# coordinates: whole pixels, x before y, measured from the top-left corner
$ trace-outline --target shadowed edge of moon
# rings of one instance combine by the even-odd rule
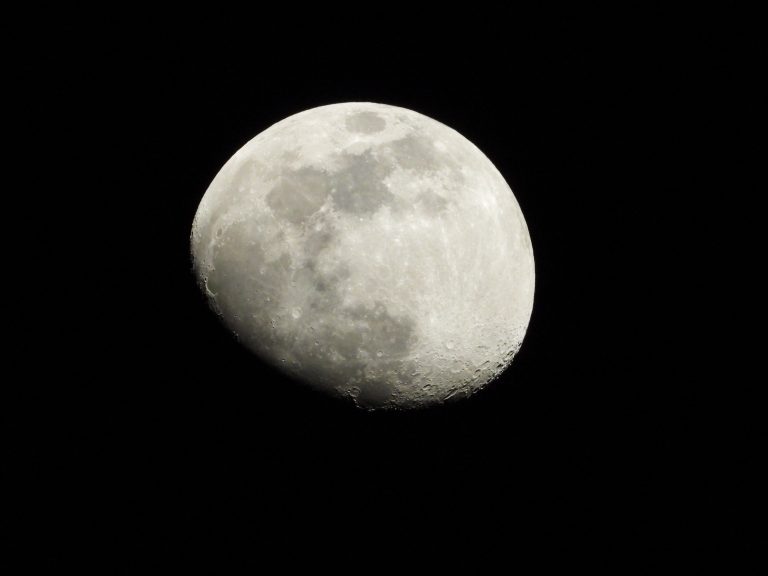
[[[265,361],[310,384],[330,392],[351,394],[357,403],[366,407],[380,406],[391,399],[395,391],[393,380],[408,384],[413,368],[407,359],[417,341],[415,321],[410,317],[391,314],[385,303],[377,300],[372,306],[343,307],[338,289],[350,273],[342,264],[332,271],[320,271],[315,260],[332,240],[332,234],[320,231],[312,241],[307,260],[297,264],[285,253],[275,260],[268,260],[258,238],[258,225],[246,221],[231,225],[219,239],[214,249],[215,268],[210,270],[206,281],[215,309],[241,342]],[[292,316],[289,303],[283,301],[285,286],[294,285],[297,292],[307,295],[307,301],[297,318]]]

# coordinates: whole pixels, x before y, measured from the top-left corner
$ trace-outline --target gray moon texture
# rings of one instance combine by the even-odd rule
[[[255,136],[226,162],[203,196],[192,225],[191,244],[194,271],[213,309],[244,346],[289,376],[366,409],[425,407],[474,394],[506,369],[521,346],[532,313],[535,280],[534,259],[529,232],[518,202],[499,171],[477,147],[450,127],[409,109],[374,103],[343,103],[314,108],[288,117]]]

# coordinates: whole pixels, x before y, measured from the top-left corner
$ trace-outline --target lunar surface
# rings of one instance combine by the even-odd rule
[[[471,395],[499,375],[508,365],[521,346],[532,311],[534,292],[534,261],[529,233],[520,207],[501,174],[478,148],[451,128],[421,114],[398,107],[369,103],[345,103],[314,108],[284,119],[253,138],[224,165],[202,198],[192,226],[191,247],[195,273],[213,309],[244,346],[293,378],[367,409],[423,407]]]

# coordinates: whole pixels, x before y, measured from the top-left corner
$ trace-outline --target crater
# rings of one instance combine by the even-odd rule
[[[346,118],[345,125],[347,130],[351,132],[366,134],[370,134],[382,131],[386,126],[386,121],[380,116],[374,112],[370,111],[363,111],[351,115]]]

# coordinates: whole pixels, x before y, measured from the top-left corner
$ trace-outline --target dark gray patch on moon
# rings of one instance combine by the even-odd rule
[[[447,206],[448,202],[445,198],[429,190],[426,190],[419,194],[417,201],[419,205],[425,213],[432,215],[436,215],[442,212],[444,212]]]
[[[329,196],[333,198],[334,206],[340,211],[358,216],[372,214],[384,205],[392,203],[394,197],[383,180],[395,169],[391,162],[379,162],[370,151],[359,154],[343,153],[339,156],[341,167],[334,171],[329,172],[312,167],[284,171],[277,183],[266,195],[266,201],[275,216],[295,224],[303,224],[323,206]]]
[[[392,316],[385,305],[377,301],[371,309],[360,307],[350,309],[347,313],[359,326],[364,337],[360,350],[370,357],[391,358],[402,358],[411,348],[415,340],[415,323],[411,318]]]
[[[371,309],[360,306],[351,308],[321,307],[319,319],[336,313],[332,324],[323,323],[316,330],[316,345],[303,348],[307,353],[302,360],[303,370],[317,380],[325,382],[327,386],[345,388],[353,385],[360,391],[357,400],[363,406],[381,405],[392,396],[396,390],[388,377],[392,372],[403,374],[410,369],[410,363],[404,360],[416,344],[415,323],[411,318],[392,315],[383,303],[377,301]]]
[[[342,211],[356,215],[368,215],[375,212],[384,205],[391,203],[394,197],[383,180],[393,171],[393,167],[378,161],[369,150],[359,155],[349,154],[341,154],[342,168],[332,174],[329,182],[335,207]]]
[[[334,297],[334,301],[338,299],[335,291],[335,287],[342,282],[348,279],[351,275],[349,269],[344,265],[338,265],[334,271],[316,275],[313,286],[318,294],[327,295],[326,298]],[[314,301],[310,303],[313,307],[317,307]]]
[[[366,382],[359,386],[359,392],[355,399],[356,403],[363,407],[367,408],[385,406],[392,401],[393,394],[396,390],[392,385],[384,381]]]
[[[299,161],[301,157],[300,152],[298,148],[290,149],[284,151],[280,156],[282,162],[287,164]]]
[[[357,133],[368,134],[379,132],[385,129],[386,125],[386,121],[380,116],[374,112],[368,111],[363,111],[351,115],[346,118],[345,125],[348,131]]]
[[[303,223],[318,210],[325,202],[330,192],[331,181],[327,173],[316,168],[310,167],[304,167],[299,169],[286,171],[280,178],[276,186],[272,188],[266,196],[266,201],[277,218],[284,219],[295,224]]]
[[[445,159],[440,157],[439,153],[430,139],[420,136],[412,134],[389,143],[388,147],[397,164],[403,168],[424,171],[439,170],[445,163]]]
[[[391,315],[383,303],[378,302],[371,308],[360,307],[338,308],[331,297],[330,301],[325,297],[321,296],[314,301],[312,308],[320,322],[311,322],[316,328],[318,346],[313,347],[316,352],[313,356],[322,357],[323,362],[334,364],[333,375],[343,374],[345,378],[340,378],[337,384],[341,384],[351,379],[369,364],[384,363],[402,360],[410,351],[415,343],[415,324],[412,318]],[[321,322],[325,316],[333,319],[332,323]],[[338,362],[331,362],[336,357],[340,358]]]
[[[321,252],[328,248],[332,243],[336,236],[334,231],[326,224],[322,228],[308,232],[304,239],[303,252],[306,256],[308,263],[319,256]]]

